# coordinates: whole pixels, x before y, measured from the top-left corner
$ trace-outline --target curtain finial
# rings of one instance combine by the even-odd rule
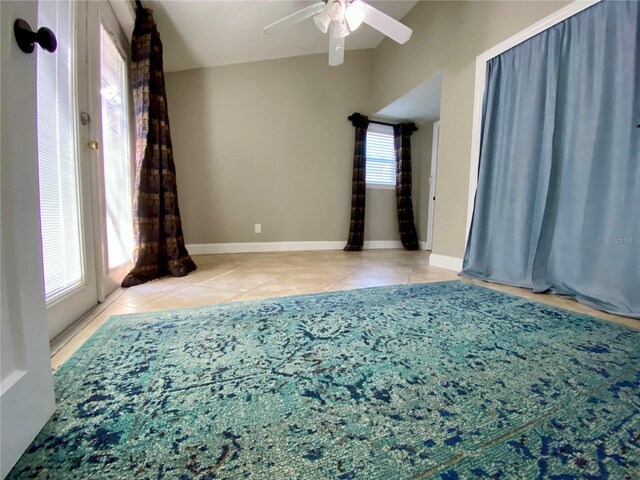
[[[369,122],[367,116],[361,114],[356,112],[349,116],[348,118],[352,123],[354,127],[362,126],[367,127]]]
[[[418,128],[415,124],[411,122],[407,123],[398,124],[396,128],[400,128],[402,132],[408,135],[412,135],[412,133],[418,130]]]

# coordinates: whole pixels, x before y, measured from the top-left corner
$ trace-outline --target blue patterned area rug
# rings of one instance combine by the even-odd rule
[[[640,332],[622,326],[456,281],[432,284],[378,288],[113,317],[54,375],[58,410],[10,474],[10,478],[95,478],[418,479],[638,479],[640,474]]]

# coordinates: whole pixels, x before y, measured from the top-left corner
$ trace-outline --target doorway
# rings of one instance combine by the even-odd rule
[[[429,186],[428,214],[427,221],[427,229],[426,250],[431,251],[433,242],[434,219],[436,196],[436,183],[438,154],[438,147],[440,126],[440,122],[438,119],[433,125],[432,149],[430,171],[428,184]]]
[[[37,60],[37,117],[41,231],[43,247],[44,286],[50,339],[58,335],[115,289],[131,264],[132,246],[131,200],[132,184],[131,106],[128,73],[128,55],[126,38],[107,2],[58,0],[38,3],[38,24],[50,25],[58,37],[58,48],[55,54],[39,50]]]

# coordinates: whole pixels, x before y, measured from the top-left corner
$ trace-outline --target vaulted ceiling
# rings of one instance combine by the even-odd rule
[[[328,36],[317,29],[310,18],[274,36],[264,35],[262,28],[314,2],[295,0],[219,0],[200,1],[194,0],[143,0],[144,6],[152,9],[163,42],[165,71],[175,71],[328,52]],[[384,36],[365,24],[346,38],[346,50],[375,48]],[[397,19],[401,20],[418,1],[399,0],[367,0],[369,4]]]

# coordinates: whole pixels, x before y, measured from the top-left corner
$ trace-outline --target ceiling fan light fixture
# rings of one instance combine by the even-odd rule
[[[365,4],[360,0],[354,0],[347,8],[345,14],[345,19],[351,32],[355,31],[363,22],[365,17]]]
[[[327,33],[332,20],[328,13],[327,14],[326,10],[318,14],[313,17],[313,20],[318,29],[323,33]]]

